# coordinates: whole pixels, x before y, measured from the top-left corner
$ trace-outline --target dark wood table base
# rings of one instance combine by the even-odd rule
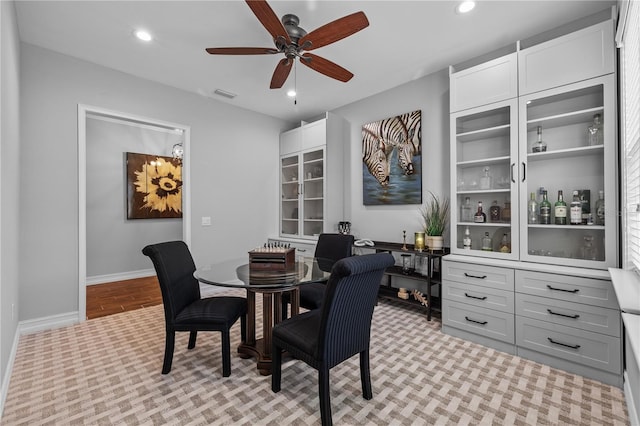
[[[246,339],[238,346],[238,352],[242,358],[255,357],[257,362],[257,369],[261,375],[271,375],[272,354],[272,330],[274,325],[282,321],[282,292],[289,291],[291,295],[291,316],[299,314],[299,289],[296,287],[286,289],[247,289],[247,299],[248,305]],[[256,308],[255,301],[256,293],[261,293],[263,298],[262,319],[263,337],[260,339],[256,339]]]

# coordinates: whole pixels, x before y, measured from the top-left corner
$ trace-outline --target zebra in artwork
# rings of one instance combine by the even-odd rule
[[[363,126],[362,131],[362,142],[363,162],[366,166],[369,172],[378,182],[381,186],[386,187],[389,183],[390,165],[389,158],[393,147],[388,146],[379,136]]]
[[[375,122],[366,124],[363,128],[366,128],[383,139],[386,144],[397,150],[398,154],[398,162],[401,169],[405,175],[410,175],[414,173],[413,158],[420,150],[421,124],[421,111],[417,110],[412,112],[392,117]]]

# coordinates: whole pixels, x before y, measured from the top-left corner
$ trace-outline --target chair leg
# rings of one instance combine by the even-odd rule
[[[223,377],[229,377],[231,373],[231,368],[230,345],[230,334],[229,329],[222,331],[222,350],[223,372]]]
[[[174,349],[175,339],[175,331],[168,331],[166,332],[164,361],[163,363],[162,374],[168,374],[171,370],[173,353]]]
[[[332,424],[331,405],[330,400],[329,377],[329,367],[323,366],[318,369],[319,375],[318,383],[319,385],[319,396],[321,416],[321,420],[322,426],[331,426]]]
[[[364,399],[369,400],[373,398],[370,376],[369,349],[360,352],[360,368],[361,374],[362,390]]]
[[[271,372],[272,390],[275,394],[281,390],[281,372],[282,350],[274,343],[272,346],[272,352],[271,356],[272,360],[271,365],[272,370]]]
[[[189,343],[188,344],[188,349],[192,349],[195,347],[197,336],[197,331],[190,331]]]

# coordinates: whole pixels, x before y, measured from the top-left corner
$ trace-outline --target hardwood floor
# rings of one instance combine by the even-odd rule
[[[142,278],[87,286],[86,289],[86,311],[87,319],[96,318],[155,305],[162,304],[162,298],[160,288],[156,276]]]

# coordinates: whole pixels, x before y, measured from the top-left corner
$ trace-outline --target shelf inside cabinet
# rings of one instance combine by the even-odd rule
[[[460,142],[471,142],[475,141],[479,139],[484,139],[493,138],[501,136],[508,136],[511,126],[508,124],[487,128],[470,131],[461,132],[456,134],[457,140]]]
[[[556,229],[564,229],[585,230],[600,230],[604,231],[605,227],[601,225],[567,225],[545,224],[528,224],[527,226],[530,228],[536,228],[549,229],[549,228]]]
[[[461,195],[476,194],[497,193],[510,193],[510,188],[498,189],[477,190],[475,189],[462,189],[462,188],[458,190],[457,189],[456,193]]]
[[[510,226],[510,222],[485,222],[481,223],[469,222],[458,222],[458,226],[484,227],[501,227]],[[551,225],[542,225],[547,227]]]
[[[596,107],[587,109],[559,114],[546,116],[533,119],[527,121],[527,131],[531,132],[536,130],[537,126],[541,125],[545,128],[550,128],[559,127],[582,123],[590,123],[593,119],[594,114],[602,113],[604,109],[603,107]]]
[[[553,159],[570,158],[589,155],[603,155],[604,149],[604,145],[596,145],[592,146],[585,146],[581,147],[547,151],[538,153],[528,153],[527,158],[528,162],[540,161],[544,161]]]
[[[456,163],[457,166],[461,168],[474,167],[489,165],[506,162],[508,163],[510,160],[510,156],[499,156],[501,157],[496,157],[480,159],[475,160],[461,161]]]

